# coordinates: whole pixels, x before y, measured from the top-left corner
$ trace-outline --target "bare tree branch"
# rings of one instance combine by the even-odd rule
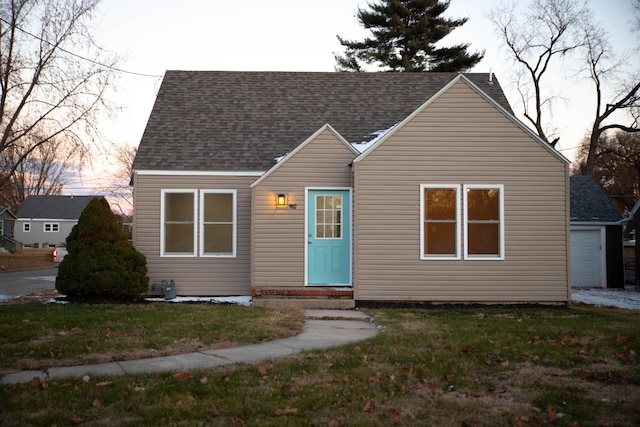
[[[515,62],[523,71],[528,84],[526,91],[522,91],[523,85],[518,82],[518,90],[520,94],[524,116],[543,140],[550,142],[545,130],[547,123],[546,112],[543,108],[544,104],[552,105],[554,96],[545,93],[543,80],[548,73],[550,65],[555,58],[564,56],[583,46],[583,41],[575,36],[575,31],[586,9],[585,3],[577,0],[532,0],[526,14],[522,15],[517,10],[516,3],[492,9],[490,16],[496,30],[510,52]]]
[[[583,170],[584,174],[589,175],[593,174],[597,157],[597,148],[602,136],[606,131],[616,129],[629,133],[640,132],[637,126],[637,118],[633,119],[631,124],[613,123],[605,124],[605,121],[611,117],[613,113],[623,110],[630,111],[638,102],[640,94],[640,81],[621,91],[617,98],[603,105],[603,80],[614,74],[620,65],[613,56],[606,32],[592,23],[595,22],[587,16],[582,25],[585,42],[585,61],[589,74],[594,86],[594,95],[596,102],[593,122],[589,139],[589,148]]]
[[[109,109],[104,95],[117,75],[116,66],[118,59],[104,57],[100,48],[95,45],[87,26],[101,0],[0,0],[0,108],[0,156],[10,149],[12,162],[0,176],[0,186],[19,170],[21,165],[42,147],[59,143],[64,144],[66,149],[78,155],[86,155],[90,146],[99,135],[96,125],[98,114]],[[71,52],[76,49],[84,53],[82,58]]]

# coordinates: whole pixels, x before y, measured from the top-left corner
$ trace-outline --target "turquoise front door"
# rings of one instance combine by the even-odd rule
[[[309,190],[307,208],[307,285],[351,285],[351,208],[350,191],[346,190]]]

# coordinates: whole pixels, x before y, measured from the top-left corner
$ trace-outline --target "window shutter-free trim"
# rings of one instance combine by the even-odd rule
[[[460,238],[461,232],[460,209],[460,192],[461,186],[457,184],[421,184],[420,189],[420,259],[425,260],[460,260]],[[453,250],[437,253],[438,240],[448,247],[452,246]],[[453,201],[447,199],[447,193],[453,191],[454,195]],[[453,230],[453,242],[449,241],[447,235],[451,236]],[[454,206],[445,206],[453,202]],[[433,203],[443,203],[437,206]]]

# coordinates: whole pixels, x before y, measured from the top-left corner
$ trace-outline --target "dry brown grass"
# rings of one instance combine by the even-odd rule
[[[49,248],[24,248],[21,254],[0,254],[0,272],[12,272],[34,270],[54,268],[53,264],[52,253],[53,249]]]

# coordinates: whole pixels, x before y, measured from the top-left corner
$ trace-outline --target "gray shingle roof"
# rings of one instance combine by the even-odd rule
[[[570,222],[594,222],[611,223],[620,221],[623,217],[614,206],[600,187],[591,176],[570,176]]]
[[[275,158],[287,154],[325,124],[329,123],[350,142],[362,142],[375,137],[374,132],[386,129],[404,119],[455,77],[457,73],[338,73],[270,72],[182,71],[167,71],[165,75],[140,144],[134,164],[135,170],[244,171],[266,171],[275,164]],[[470,73],[464,75],[507,110],[511,109],[496,79],[490,85],[488,73]]]
[[[27,197],[21,206],[17,214],[18,219],[31,218],[36,219],[40,218],[45,219],[78,219],[81,213],[87,205],[93,198],[102,196],[54,196],[32,195]]]
[[[14,214],[7,208],[0,208],[0,219],[10,219],[12,220],[16,218],[15,214]]]

